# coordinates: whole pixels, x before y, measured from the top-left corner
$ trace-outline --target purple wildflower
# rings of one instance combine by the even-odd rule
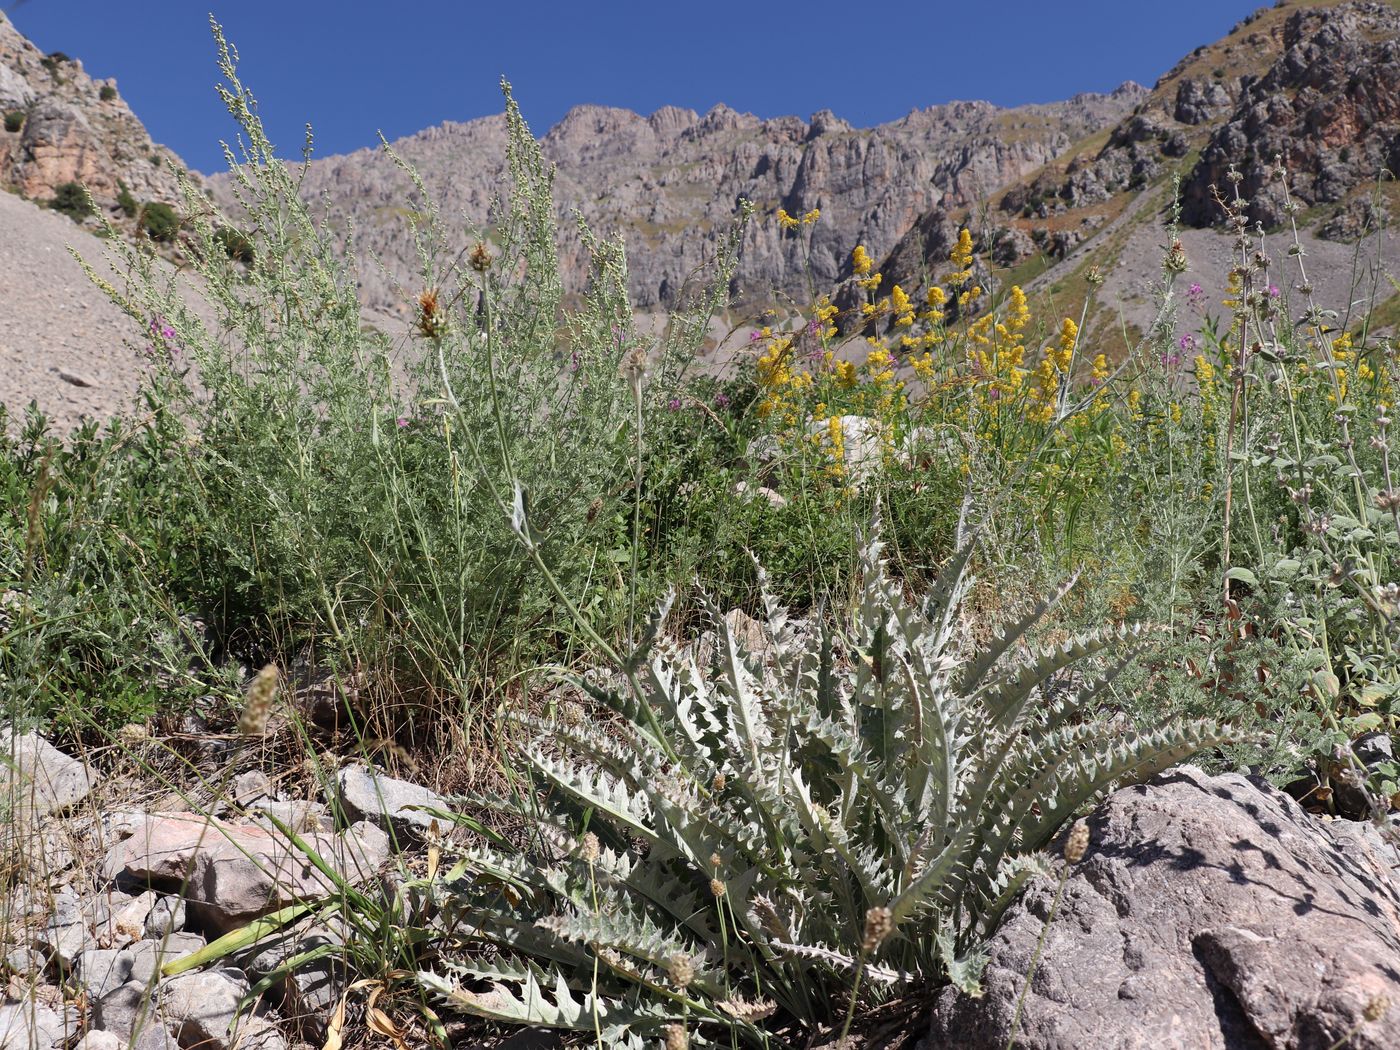
[[[677,397],[673,397],[667,401],[667,407],[671,412],[679,411],[682,406],[681,400]]]
[[[1197,344],[1194,335],[1188,333],[1183,335],[1178,339],[1178,344],[1181,350],[1186,353],[1190,353],[1195,350]]]
[[[1268,294],[1270,298],[1277,298],[1280,296],[1281,292],[1278,286],[1271,284],[1268,289]]]
[[[716,408],[722,409],[727,408],[730,404],[730,399],[725,393],[718,393],[714,399],[714,404]]]

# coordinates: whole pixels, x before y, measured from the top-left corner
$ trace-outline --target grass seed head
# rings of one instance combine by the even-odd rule
[[[862,944],[862,950],[867,953],[874,952],[890,934],[893,928],[891,911],[887,908],[878,906],[867,909]]]
[[[269,664],[263,667],[254,678],[247,692],[245,706],[238,723],[239,732],[245,736],[260,736],[266,731],[267,725],[277,688],[279,676],[276,665]]]
[[[683,952],[678,952],[669,959],[668,974],[673,985],[679,990],[685,990],[692,982],[695,975],[694,963],[689,955]]]
[[[1063,854],[1065,860],[1070,864],[1078,864],[1086,854],[1090,839],[1089,829],[1085,820],[1079,819],[1072,827],[1064,845]]]

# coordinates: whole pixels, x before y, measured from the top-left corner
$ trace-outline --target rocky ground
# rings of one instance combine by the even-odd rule
[[[328,1034],[364,1030],[368,989],[349,968],[360,932],[329,913],[292,924],[280,936],[172,974],[161,971],[279,907],[336,897],[340,879],[433,925],[433,912],[411,887],[434,843],[450,865],[453,845],[440,836],[432,814],[452,809],[452,800],[356,760],[339,762],[327,754],[323,784],[291,772],[269,778],[256,750],[207,731],[155,739],[134,728],[100,752],[65,754],[38,735],[4,731],[0,793],[8,802],[0,942],[6,981],[0,1012],[0,1046],[8,1050],[119,1050],[222,1050],[330,1044]],[[973,1000],[945,988],[930,1007],[907,1001],[894,1024],[876,1017],[858,1045],[968,1050],[1006,1046],[1028,972],[1035,971],[1021,1014],[1017,1044],[1030,1050],[1206,1048],[1210,1050],[1392,1050],[1400,1040],[1400,826],[1310,814],[1296,800],[1258,780],[1185,767],[1111,795],[1089,820],[1091,843],[1083,863],[1036,882],[1012,908],[991,945],[985,996]],[[483,1027],[454,1027],[458,1046],[558,1046],[539,1035],[505,1045]],[[167,752],[207,773],[186,783],[150,776]],[[1369,762],[1387,759],[1392,741],[1376,736],[1367,741]],[[294,833],[327,862],[327,872],[312,867],[290,837]],[[316,953],[289,973],[279,968],[306,951]]]

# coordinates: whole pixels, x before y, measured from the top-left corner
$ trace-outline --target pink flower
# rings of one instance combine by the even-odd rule
[[[1178,341],[1178,345],[1183,352],[1190,353],[1196,348],[1196,341],[1193,335],[1188,333],[1182,335]]]
[[[409,417],[398,417],[396,421],[398,427],[403,428],[408,426],[410,422]]]
[[[1280,296],[1281,292],[1277,285],[1269,285],[1268,294],[1271,298],[1276,298]]]
[[[722,409],[727,408],[730,404],[730,398],[723,393],[720,393],[715,396],[714,401],[715,407]]]

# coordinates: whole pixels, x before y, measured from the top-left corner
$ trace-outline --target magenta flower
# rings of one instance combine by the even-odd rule
[[[1196,342],[1195,337],[1191,334],[1187,333],[1182,335],[1178,341],[1178,345],[1183,352],[1189,353],[1195,350],[1196,346]]]
[[[1278,286],[1270,284],[1268,291],[1269,298],[1277,298],[1280,296],[1281,292]]]
[[[715,396],[714,401],[715,407],[722,409],[727,408],[730,404],[730,399],[725,393],[720,393]]]
[[[681,410],[682,404],[680,399],[676,397],[672,397],[667,403],[668,409],[673,412]]]

